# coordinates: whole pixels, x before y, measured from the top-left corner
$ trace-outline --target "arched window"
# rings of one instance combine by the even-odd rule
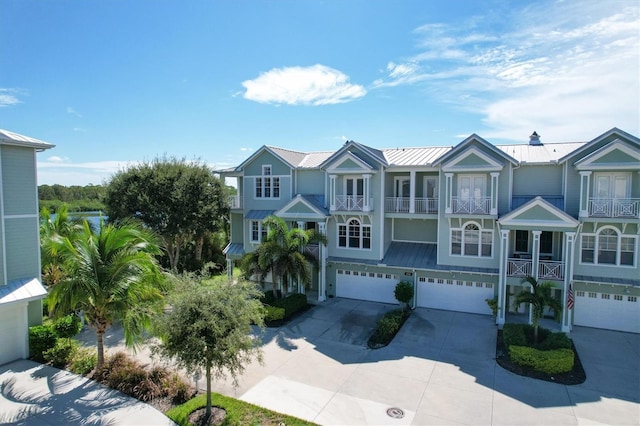
[[[451,254],[465,256],[492,257],[493,230],[483,230],[479,224],[470,221],[461,228],[455,228],[451,229]]]
[[[631,266],[635,265],[635,257],[637,242],[637,236],[623,235],[616,229],[610,226],[602,228],[594,233],[586,233],[581,236],[581,263],[604,265]]]
[[[363,225],[358,219],[352,218],[345,224],[340,224],[338,227],[338,246],[344,248],[367,249],[371,248],[371,225]]]

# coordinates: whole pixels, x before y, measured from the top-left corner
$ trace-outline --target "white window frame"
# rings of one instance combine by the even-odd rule
[[[370,251],[372,248],[372,225],[363,224],[358,218],[351,218],[345,223],[339,223],[337,227],[337,247],[343,249],[361,250]],[[356,237],[358,240],[358,246],[352,246],[351,243]],[[369,247],[364,247],[364,241],[368,239]],[[357,231],[357,235],[352,237],[351,232]],[[341,237],[345,240],[344,245],[341,244]],[[364,236],[368,233],[368,237]]]
[[[483,229],[481,225],[474,221],[469,221],[462,224],[461,228],[450,228],[450,242],[449,247],[451,256],[467,257],[472,258],[493,258],[494,252],[494,233],[493,229]],[[465,241],[471,237],[465,232],[469,226],[476,226],[478,234],[477,249],[477,253],[473,254],[466,254],[466,247],[471,244]],[[454,253],[453,246],[454,241],[453,234],[455,232],[460,232],[460,253]],[[490,245],[491,251],[490,255],[483,255],[483,245],[487,245],[482,241],[488,236],[490,236]],[[467,230],[471,232],[476,230]]]
[[[262,167],[262,174],[255,177],[254,186],[254,199],[279,199],[281,189],[279,176],[273,176],[272,172],[273,170],[271,164],[264,164]]]
[[[616,267],[635,268],[638,260],[638,236],[635,235],[623,234],[616,228],[612,226],[604,226],[591,233],[584,233],[581,235],[580,246],[580,264],[585,265],[594,265],[608,267]],[[615,263],[607,263],[599,262],[599,258],[600,246],[605,243],[599,242],[604,231],[612,231],[616,234]],[[593,262],[584,261],[583,256],[585,241],[586,237],[593,240],[593,247],[586,248],[593,251]],[[632,264],[621,264],[621,256],[623,252],[633,252],[633,260]],[[632,250],[623,250],[622,241],[624,239],[632,241]]]
[[[262,221],[258,220],[250,220],[249,233],[250,233],[249,238],[252,243],[260,244],[266,236],[267,232],[267,228],[262,226]],[[257,239],[253,237],[255,233],[257,235]],[[255,224],[255,229],[253,228]]]

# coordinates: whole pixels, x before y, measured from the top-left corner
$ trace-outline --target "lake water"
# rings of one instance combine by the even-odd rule
[[[101,218],[106,222],[108,217],[103,212],[97,211],[92,211],[88,212],[70,212],[69,215],[70,218],[76,218],[78,217],[86,219],[92,226],[96,231],[100,226],[100,222]],[[52,220],[55,219],[55,212],[52,216]]]

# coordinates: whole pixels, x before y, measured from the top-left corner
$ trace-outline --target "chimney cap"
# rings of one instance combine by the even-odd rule
[[[532,145],[539,145],[543,144],[541,143],[539,134],[534,130],[532,134],[529,137],[529,144]]]

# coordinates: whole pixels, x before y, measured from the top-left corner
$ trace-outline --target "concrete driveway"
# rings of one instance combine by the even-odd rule
[[[458,424],[512,425],[523,424],[567,425],[572,424],[640,424],[640,335],[576,327],[572,335],[588,377],[586,383],[575,386],[565,386],[518,376],[504,370],[494,362],[496,330],[493,317],[419,308],[415,311],[390,346],[376,350],[366,349],[366,342],[378,317],[385,311],[397,306],[345,299],[330,299],[280,329],[268,329],[264,336],[264,365],[250,364],[235,389],[226,381],[214,383],[216,391],[274,410],[326,425],[395,424],[431,425]]]

